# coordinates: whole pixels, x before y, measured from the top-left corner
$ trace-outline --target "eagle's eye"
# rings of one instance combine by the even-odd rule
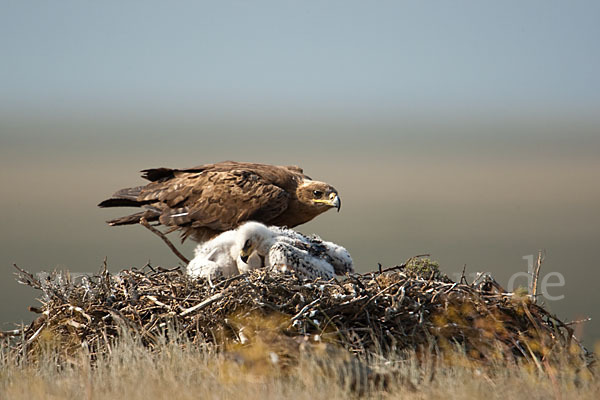
[[[314,190],[313,192],[314,198],[319,199],[323,196],[323,192],[318,190]]]

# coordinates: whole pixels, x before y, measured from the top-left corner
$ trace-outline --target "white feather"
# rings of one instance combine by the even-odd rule
[[[179,217],[188,215],[188,212],[183,212],[185,213],[181,213],[170,215],[171,218]]]

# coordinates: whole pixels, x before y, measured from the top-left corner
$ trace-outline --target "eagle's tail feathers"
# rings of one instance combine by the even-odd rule
[[[97,205],[104,208],[109,207],[139,207],[150,203],[154,200],[138,200],[142,190],[145,187],[141,186],[137,187],[129,188],[125,188],[120,190],[113,194],[112,198],[105,200]]]
[[[176,170],[170,168],[166,168],[160,167],[162,168],[155,168],[142,170],[142,178],[143,178],[152,182],[163,181],[173,178]]]
[[[145,211],[126,216],[121,217],[106,221],[110,226],[127,225],[136,224],[140,223],[141,218],[143,217],[149,222],[158,221],[160,214],[159,212],[152,210],[147,210]]]
[[[106,208],[111,207],[141,207],[144,203],[129,199],[123,198],[111,198],[106,200],[105,200],[98,204],[98,207]]]
[[[145,187],[143,186],[136,186],[138,187],[125,188],[120,190],[113,194],[113,197],[120,198],[124,198],[133,200],[137,200],[142,191]]]

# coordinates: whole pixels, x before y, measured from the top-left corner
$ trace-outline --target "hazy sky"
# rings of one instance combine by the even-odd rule
[[[254,108],[301,107],[322,109],[347,107],[372,110],[459,108],[558,110],[569,112],[596,110],[600,104],[600,50],[600,2],[594,1],[322,1],[98,1],[1,1],[0,36],[2,59],[0,66],[0,106],[13,108],[23,106],[36,110],[99,107],[134,109],[138,107],[181,108]]]

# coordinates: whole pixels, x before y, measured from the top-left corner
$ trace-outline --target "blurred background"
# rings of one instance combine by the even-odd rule
[[[106,256],[111,271],[146,264],[174,266],[179,262],[159,239],[141,227],[110,227],[103,222],[130,210],[100,209],[95,205],[120,188],[142,184],[138,170],[159,166],[186,167],[229,159],[302,166],[308,175],[335,185],[344,201],[341,213],[329,212],[298,228],[348,247],[360,272],[397,264],[416,254],[428,253],[454,279],[466,266],[467,274],[488,271],[504,286],[514,274],[527,272],[527,257],[545,249],[546,304],[565,321],[598,316],[600,270],[597,252],[600,235],[600,51],[600,3],[593,1],[414,2],[304,1],[178,1],[29,2],[1,0],[0,23],[0,330],[13,329],[15,324],[33,320],[26,307],[36,304],[36,292],[15,283],[12,263],[33,272],[63,268],[76,272],[97,272]],[[600,338],[600,324],[596,319],[577,327],[589,346]],[[193,244],[186,244],[182,251],[191,257]],[[516,283],[527,286],[523,276]]]

